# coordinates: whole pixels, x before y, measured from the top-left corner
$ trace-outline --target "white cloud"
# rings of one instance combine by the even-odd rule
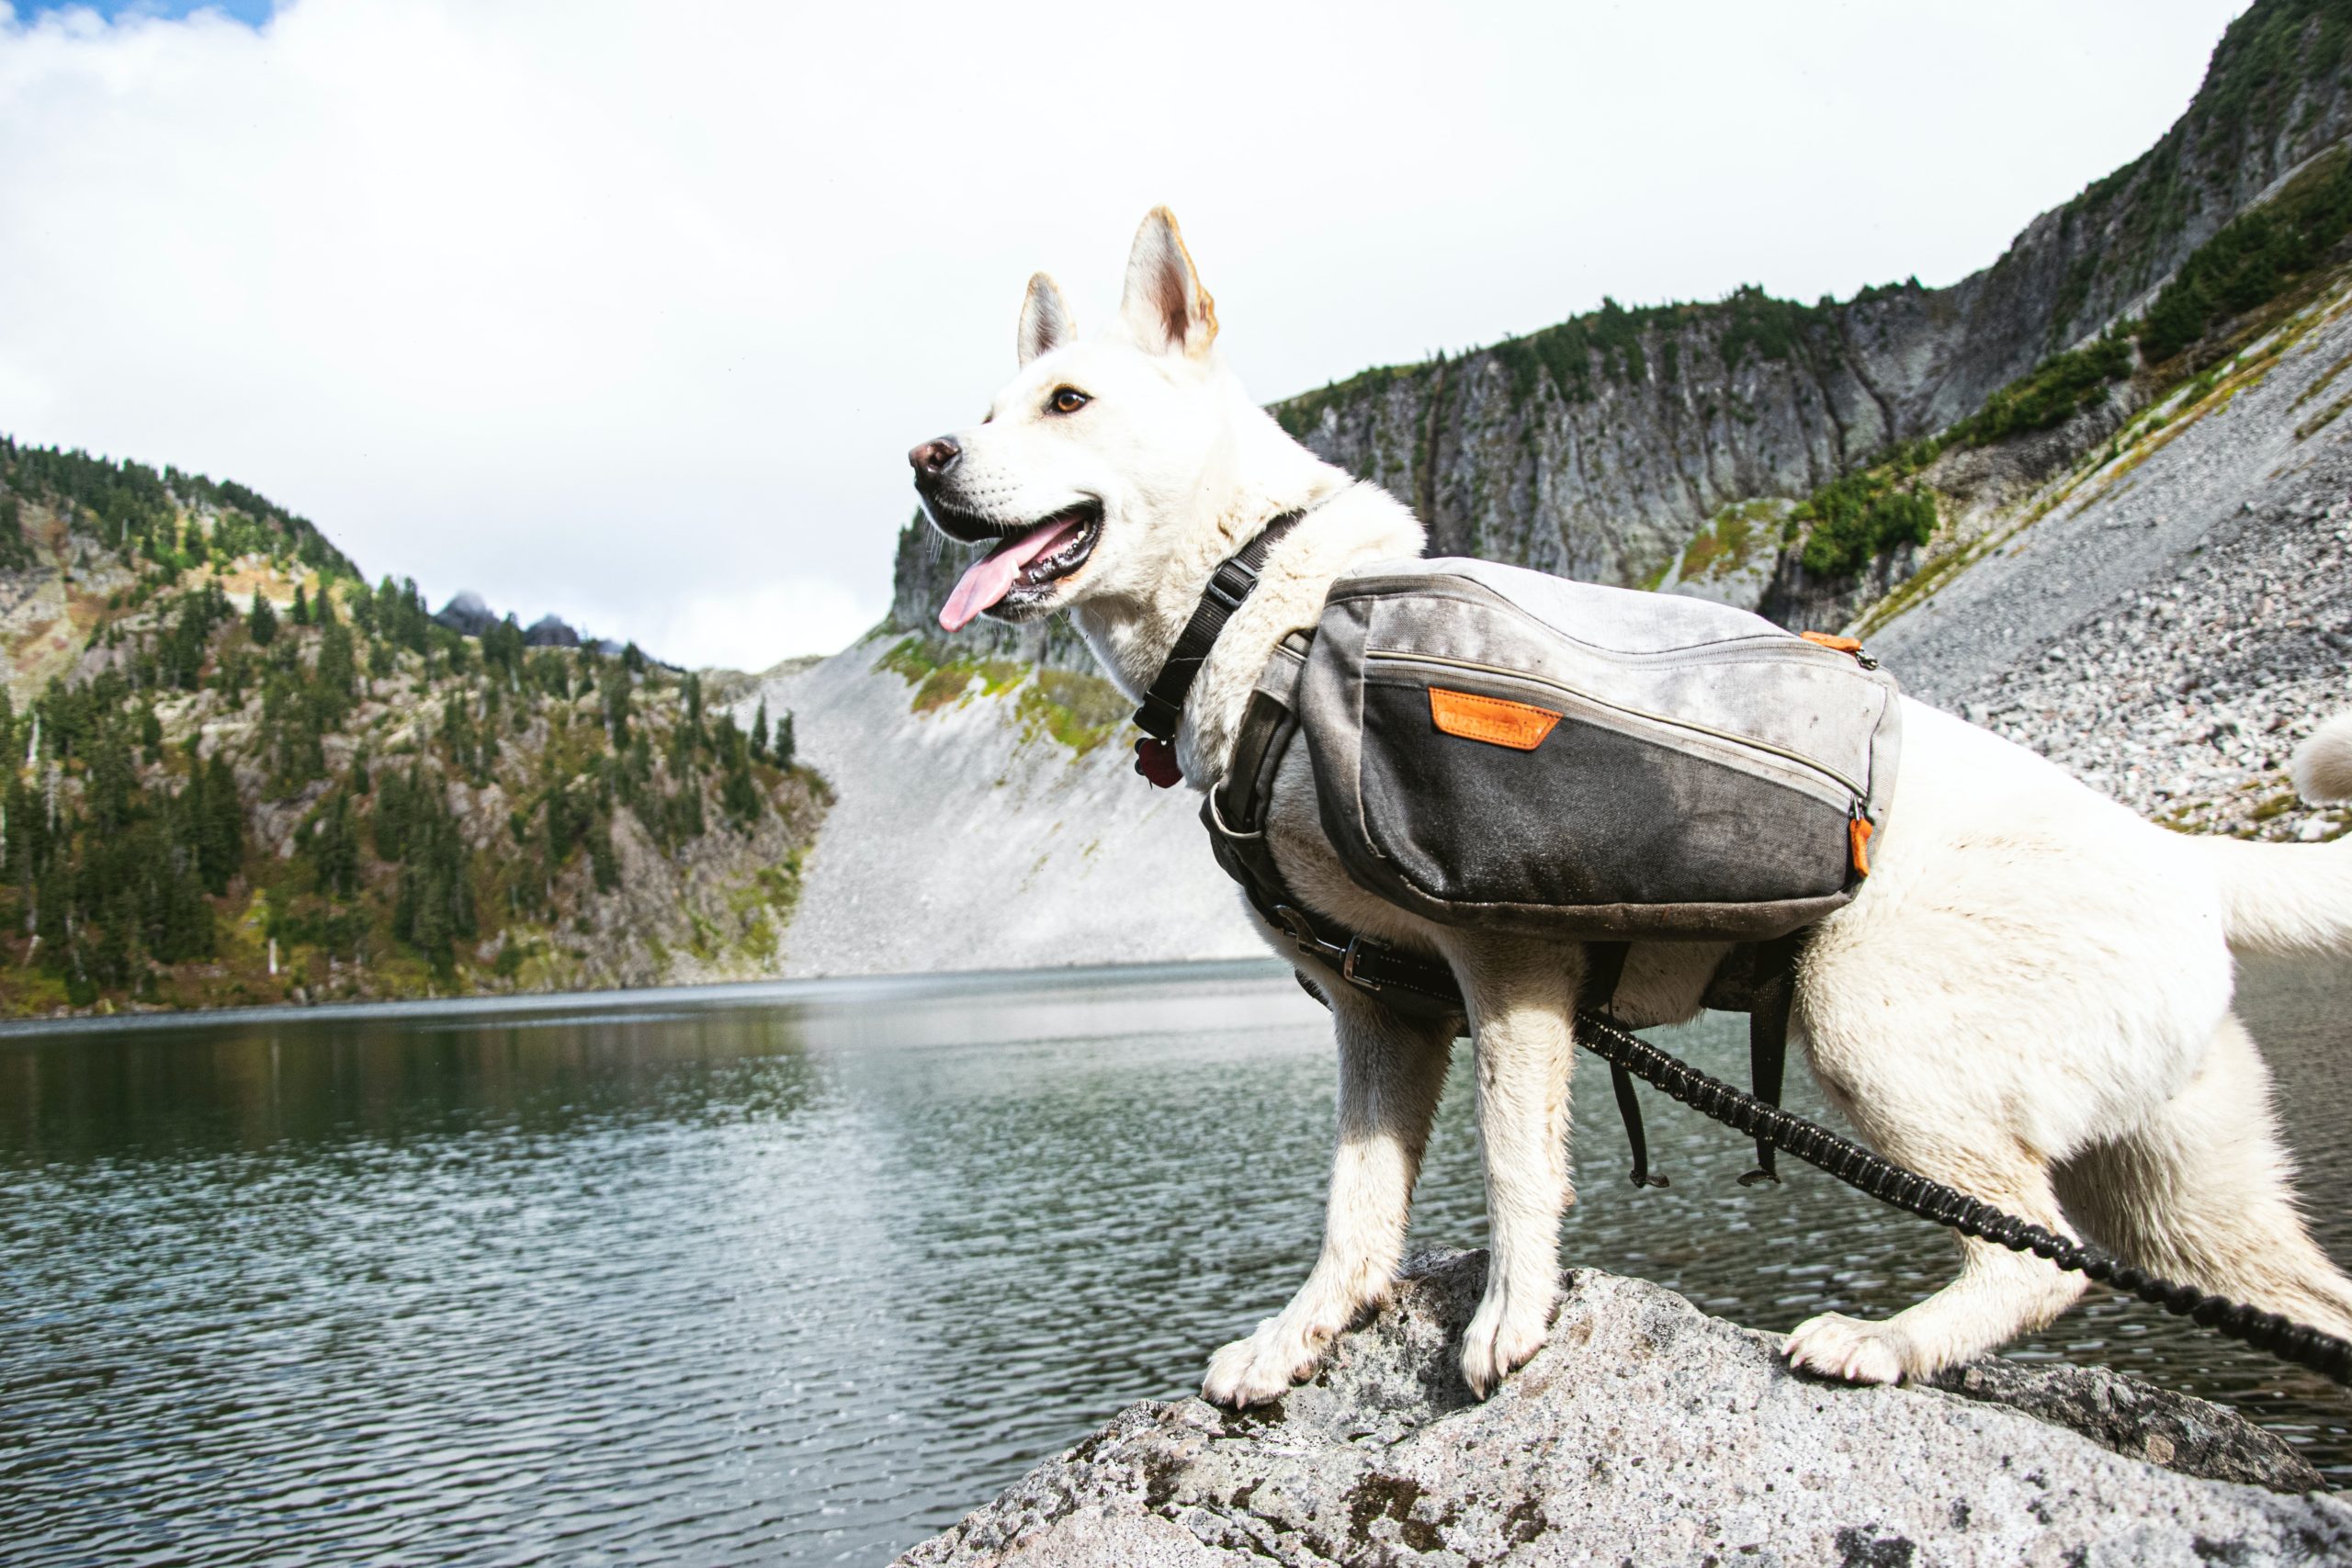
[[[748,582],[739,587],[718,585],[672,600],[632,606],[628,627],[664,658],[692,667],[716,664],[743,666],[739,651],[786,649],[806,651],[831,651],[844,647],[874,626],[881,611],[847,585],[821,578],[785,578]],[[750,664],[755,671],[775,659],[755,653]]]
[[[413,573],[435,599],[466,585],[528,616],[548,609],[673,656],[758,666],[862,630],[885,608],[893,535],[910,509],[900,455],[915,440],[968,418],[1006,370],[1022,281],[1044,265],[1070,286],[1082,323],[1109,312],[1127,234],[1146,206],[1173,203],[1220,304],[1229,354],[1270,399],[1363,367],[1529,330],[1599,301],[1713,297],[1746,280],[1802,299],[1912,274],[1936,284],[1988,263],[2026,220],[2142,150],[2184,106],[2236,0],[1904,8],[1832,4],[1290,9],[1263,4],[1133,8],[616,6],[587,0],[300,0],[258,32],[218,16],[0,21],[0,430],[232,476],[314,517],[369,570]]]

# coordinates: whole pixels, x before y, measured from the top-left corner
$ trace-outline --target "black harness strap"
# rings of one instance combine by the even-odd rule
[[[1218,566],[1135,716],[1134,722],[1153,740],[1170,741],[1182,723],[1183,705],[1190,688],[1224,626],[1254,589],[1265,560],[1276,544],[1307,516],[1306,508],[1276,516],[1250,542]]]
[[[1777,1108],[1781,1102],[1789,1024],[1793,1001],[1796,965],[1804,935],[1798,931],[1760,944],[1757,961],[1758,982],[1749,1009],[1749,1037],[1751,1077],[1756,1100]],[[1774,1145],[1761,1137],[1757,1142],[1758,1166],[1738,1179],[1742,1186],[1779,1182]]]
[[[1587,942],[1585,946],[1585,973],[1578,988],[1577,1010],[1579,1014],[1597,1014],[1614,1020],[1612,1003],[1631,944],[1622,941]],[[1628,1178],[1636,1188],[1664,1188],[1670,1184],[1665,1177],[1650,1175],[1645,1124],[1630,1071],[1613,1061],[1610,1066],[1612,1091],[1628,1142],[1633,1162]]]

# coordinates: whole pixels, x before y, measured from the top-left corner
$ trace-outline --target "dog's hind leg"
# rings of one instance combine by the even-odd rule
[[[1581,970],[1575,948],[1481,938],[1452,957],[1471,1007],[1477,1078],[1477,1117],[1486,1179],[1491,1255],[1484,1297],[1465,1332],[1461,1365],[1466,1382],[1482,1398],[1543,1346],[1560,1280],[1558,1231],[1564,1209],[1574,1200],[1567,1166],[1572,1004]]]
[[[1314,1371],[1331,1338],[1390,1291],[1401,1260],[1412,1192],[1446,1075],[1453,1032],[1450,1023],[1407,1019],[1343,986],[1331,997],[1340,1070],[1338,1133],[1322,1248],[1306,1282],[1279,1314],[1261,1323],[1252,1335],[1216,1351],[1203,1383],[1204,1398],[1236,1408],[1272,1400]]]
[[[2334,1267],[2311,1238],[2296,1208],[2290,1187],[2292,1162],[2278,1137],[2267,1066],[2239,1021],[2229,1016],[2220,1024],[2193,1079],[2137,1130],[2084,1151],[2057,1172],[2060,1199],[2096,1240],[2148,1270],[2352,1339],[2352,1281]]]
[[[1933,1295],[1880,1323],[1828,1313],[1802,1323],[1791,1334],[1786,1351],[1792,1365],[1854,1382],[1883,1383],[1927,1376],[2049,1324],[2082,1296],[2088,1281],[2030,1253],[2017,1253],[1995,1242],[1961,1237],[1962,1267],[1957,1279]],[[1907,1139],[1858,1113],[1854,1118],[1873,1145],[1896,1162],[2047,1229],[2073,1237],[2055,1194],[2049,1167],[2039,1155],[1994,1129],[1974,1129],[1972,1141]]]

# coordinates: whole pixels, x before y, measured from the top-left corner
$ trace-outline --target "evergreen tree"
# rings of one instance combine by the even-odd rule
[[[758,820],[765,803],[752,774],[750,747],[729,714],[721,714],[713,727],[714,746],[719,759],[721,804],[729,820],[740,829],[746,830]]]
[[[291,608],[290,616],[291,623],[297,626],[308,626],[311,619],[304,585],[298,581]]]
[[[287,795],[326,774],[322,739],[325,712],[315,693],[301,681],[299,663],[288,670],[273,671],[265,678],[260,736],[273,766],[275,786]]]
[[[617,889],[619,883],[616,857],[611,840],[612,821],[607,816],[594,822],[585,839],[591,861],[593,885],[599,893],[609,893]]]
[[[513,615],[509,614],[499,622],[485,629],[481,637],[481,655],[485,669],[503,674],[511,686],[518,683],[526,649],[523,633]]]
[[[352,818],[347,795],[339,791],[332,797],[312,835],[311,848],[318,892],[333,899],[349,898],[357,891],[360,851],[356,829]]]
[[[214,683],[222,694],[225,705],[232,711],[243,708],[246,698],[246,685],[252,675],[253,661],[246,649],[232,649],[222,655],[216,667]]]
[[[405,858],[412,798],[417,773],[413,763],[407,775],[390,771],[379,788],[371,823],[378,857],[388,862],[399,863]]]
[[[195,851],[198,879],[206,891],[217,897],[226,895],[232,879],[242,870],[244,846],[244,812],[232,771],[224,758],[217,754],[209,761],[197,766],[191,758],[191,778],[184,794],[189,834]]]
[[[34,564],[35,552],[22,532],[22,513],[18,499],[12,495],[0,502],[0,568],[22,570]]]
[[[445,984],[454,977],[454,943],[476,935],[477,920],[470,878],[471,856],[438,784],[413,768],[405,787],[409,817],[393,917],[393,934],[424,954]]]
[[[689,760],[682,768],[673,766],[677,786],[668,800],[664,813],[667,842],[673,844],[691,841],[701,837],[707,829],[699,775]]]
[[[256,587],[249,615],[249,627],[253,642],[257,646],[267,647],[275,640],[277,630],[277,618],[272,603]]]
[[[776,725],[770,750],[771,760],[777,768],[788,771],[795,763],[796,746],[793,714],[787,709]]]
[[[750,735],[750,750],[754,761],[766,761],[770,738],[769,717],[766,702],[763,696],[759,703]]]
[[[119,726],[107,725],[93,738],[88,757],[88,769],[85,782],[85,795],[94,825],[102,836],[117,835],[129,824],[137,780],[127,737]]]
[[[477,783],[484,782],[479,732],[473,718],[469,694],[460,690],[453,692],[445,699],[441,736],[454,768]]]
[[[324,705],[326,728],[339,728],[356,694],[357,675],[352,632],[340,622],[326,620],[314,674],[314,684]],[[320,608],[322,615],[328,600],[322,594]]]
[[[603,684],[604,720],[608,740],[616,753],[629,746],[630,731],[632,683],[626,672],[614,672]]]

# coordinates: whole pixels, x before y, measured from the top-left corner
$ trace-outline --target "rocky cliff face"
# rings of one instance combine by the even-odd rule
[[[1462,1384],[1454,1359],[1484,1279],[1484,1254],[1421,1260],[1374,1323],[1340,1339],[1323,1374],[1272,1405],[1236,1415],[1194,1401],[1136,1405],[900,1562],[911,1568],[1118,1563],[1163,1565],[1524,1562],[2283,1564],[2340,1560],[2352,1551],[2352,1514],[2282,1443],[2228,1412],[2109,1373],[1989,1362],[1961,1370],[1938,1389],[1849,1388],[1797,1378],[1779,1357],[1776,1338],[1705,1316],[1670,1291],[1589,1269],[1574,1270],[1544,1348],[1483,1404]]]
[[[2087,340],[2142,304],[2191,251],[2299,164],[2352,131],[2352,78],[2345,72],[2343,6],[2302,3],[2257,6],[2228,30],[2194,104],[2149,152],[2029,225],[1993,265],[1945,289],[1905,284],[1808,307],[1745,289],[1716,304],[1602,310],[1453,360],[1375,370],[1277,406],[1284,424],[1317,452],[1408,500],[1430,527],[1433,551],[1486,556],[1585,580],[1635,584],[1653,580],[1702,522],[1756,497],[1799,498],[1891,447],[1956,423],[2051,353]]]
[[[1661,581],[1696,532],[1763,500],[1794,501],[1897,446],[1955,424],[2053,352],[2085,342],[2144,304],[2189,254],[2301,164],[2352,133],[2352,78],[2345,54],[2352,19],[2341,0],[2264,0],[2230,27],[2188,110],[2145,154],[2030,224],[1988,268],[1944,289],[1905,283],[1808,306],[1744,288],[1717,303],[1602,310],[1457,358],[1374,369],[1275,406],[1284,426],[1316,452],[1408,500],[1430,528],[1432,552],[1482,556],[1589,581],[1634,585]],[[1808,586],[1774,530],[1759,528],[1719,577],[1744,570],[1752,581],[1723,595],[1814,623],[1876,598],[1921,561],[1896,551],[1855,583]],[[927,628],[964,555],[916,524],[900,537],[893,624]],[[1085,654],[1061,628],[988,626],[966,633],[974,647],[1081,668]]]

